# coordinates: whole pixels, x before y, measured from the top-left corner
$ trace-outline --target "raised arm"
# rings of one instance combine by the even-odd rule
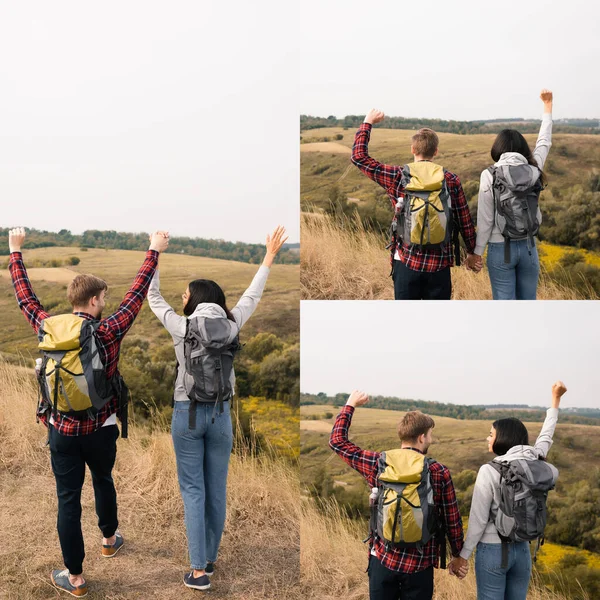
[[[168,247],[168,232],[157,232],[151,235],[150,246],[143,263],[135,278],[133,283],[116,312],[102,321],[97,331],[99,336],[107,335],[120,340],[131,327],[141,308],[150,284],[158,265],[158,255]]]
[[[9,270],[16,297],[19,307],[34,330],[37,333],[43,319],[47,318],[49,315],[44,309],[34,292],[31,286],[23,260],[21,250],[26,235],[24,228],[16,228],[9,231],[9,247],[10,253]]]
[[[266,244],[266,253],[262,264],[249,286],[231,312],[236,322],[240,328],[246,323],[255,310],[261,298],[272,265],[278,253],[285,242],[289,238],[285,234],[285,228],[279,225],[275,230],[272,235],[267,235]]]
[[[547,455],[553,443],[553,437],[558,418],[559,408],[561,399],[567,389],[562,381],[556,381],[552,387],[552,396],[551,407],[547,410],[547,414],[540,433],[535,443],[534,448],[540,457],[545,458]]]
[[[349,441],[348,434],[351,421],[356,406],[363,406],[368,400],[368,396],[362,392],[354,390],[350,396],[346,404],[341,410],[336,419],[330,437],[329,446],[335,452],[351,467],[359,472],[367,481],[370,487],[375,487],[377,484],[377,463],[380,453],[372,451],[363,450],[353,443]]]
[[[545,89],[541,92],[540,97],[544,106],[544,112],[540,129],[533,155],[540,169],[544,169],[543,168],[551,147],[552,129],[552,121],[553,93],[549,90]]]
[[[148,299],[149,305],[152,311],[163,325],[176,341],[185,338],[187,317],[177,315],[174,310],[166,301],[162,296],[160,292],[160,287],[159,272],[157,269],[150,284],[148,292]]]
[[[392,187],[400,172],[400,167],[382,163],[370,157],[368,153],[368,147],[372,125],[383,120],[385,114],[379,110],[371,109],[356,134],[352,150],[351,162],[359,168],[361,172],[381,186],[389,192],[392,192]]]

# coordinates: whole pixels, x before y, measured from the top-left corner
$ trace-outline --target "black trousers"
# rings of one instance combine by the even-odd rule
[[[390,570],[383,566],[377,557],[371,555],[369,559],[369,588],[370,600],[431,600],[433,596],[434,584],[434,573],[433,566],[419,572],[409,574]]]
[[[116,493],[112,477],[112,471],[116,457],[116,442],[119,436],[119,431],[116,425],[103,427],[88,435],[76,436],[66,436],[59,434],[53,426],[49,425],[51,463],[56,482],[58,501],[58,511],[57,528],[65,566],[72,575],[82,574],[85,553],[81,524],[81,493],[85,476],[86,463],[91,471],[99,527],[104,537],[111,537],[118,528]]]
[[[411,270],[399,260],[394,260],[392,277],[394,282],[394,291],[396,300],[450,300],[452,291],[451,278],[451,268],[447,267],[439,271],[431,273]]]

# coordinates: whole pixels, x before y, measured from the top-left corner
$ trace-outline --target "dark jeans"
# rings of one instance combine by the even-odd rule
[[[119,436],[119,431],[116,425],[103,427],[91,434],[79,436],[66,436],[59,434],[53,426],[49,425],[51,463],[56,482],[58,501],[58,514],[57,527],[65,566],[73,576],[81,573],[85,554],[83,537],[81,527],[81,493],[85,476],[86,463],[91,471],[99,526],[104,537],[111,537],[118,528],[116,493],[111,473],[115,462],[116,454],[116,442]]]
[[[433,596],[434,582],[434,574],[433,567],[414,573],[403,573],[390,570],[383,566],[377,557],[371,555],[369,559],[369,588],[370,600],[431,600]]]
[[[451,283],[451,272],[450,267],[431,273],[411,270],[399,260],[393,260],[393,271],[394,291],[396,300],[450,300],[452,288]]]

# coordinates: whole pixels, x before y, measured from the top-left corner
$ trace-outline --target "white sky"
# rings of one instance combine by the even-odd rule
[[[360,389],[371,394],[463,404],[514,404],[547,405],[550,401],[550,389],[555,380],[562,379],[569,389],[560,406],[600,408],[599,329],[600,301],[519,302],[465,301],[457,302],[303,301],[301,307],[301,392],[332,394]]]
[[[298,108],[294,87],[295,15],[287,4],[263,1],[246,3],[129,1],[93,3],[76,0],[1,3],[0,15],[0,227],[21,225],[57,231],[63,227],[78,233],[87,228],[144,231],[167,228],[173,234],[263,243],[266,234],[281,222],[288,228],[291,243],[299,241],[299,199]]]
[[[302,113],[321,116],[363,114],[375,106],[391,116],[422,117],[467,120],[508,117],[540,118],[542,110],[538,92],[545,87],[555,92],[554,118],[576,117],[599,118],[600,81],[598,74],[600,60],[599,3],[586,0],[571,0],[567,3],[547,2],[543,0],[505,0],[501,2],[481,2],[473,0],[414,2],[409,3],[387,0],[377,3],[352,0],[322,2],[304,0],[301,12],[308,39],[303,45],[300,108]]]

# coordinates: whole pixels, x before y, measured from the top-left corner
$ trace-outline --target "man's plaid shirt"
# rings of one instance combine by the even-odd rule
[[[439,511],[439,517],[444,525],[446,535],[450,544],[453,556],[459,556],[464,540],[462,522],[451,477],[448,468],[434,461],[430,467],[434,496],[434,503]],[[348,432],[355,408],[351,406],[344,406],[337,417],[330,438],[330,447],[351,467],[356,470],[364,477],[371,488],[377,487],[377,463],[381,452],[363,450],[348,440]],[[372,541],[372,547],[378,560],[388,569],[405,573],[415,573],[433,566],[437,568],[439,563],[438,543],[435,538],[431,540],[423,547],[421,552],[414,548],[401,549],[393,548],[386,550],[384,542],[376,535]]]
[[[352,162],[367,176],[385,189],[392,203],[392,212],[395,208],[397,199],[404,196],[404,189],[401,185],[402,166],[388,165],[377,161],[368,155],[368,146],[372,125],[364,122],[356,133],[352,153]],[[397,256],[406,266],[412,270],[424,272],[437,272],[454,264],[453,245],[449,243],[439,250],[435,248],[422,250],[417,246],[410,247],[404,243],[392,248],[392,258],[397,251]],[[452,210],[454,219],[465,242],[467,253],[473,253],[475,246],[476,234],[465,196],[459,178],[454,174],[445,170],[445,176],[448,190],[452,200]]]
[[[100,355],[109,378],[118,373],[118,363],[121,341],[132,325],[142,306],[158,264],[158,252],[149,250],[143,263],[130,289],[116,312],[101,321],[96,333]],[[13,252],[10,256],[9,268],[19,307],[37,334],[43,319],[51,316],[44,309],[33,291],[26,271],[21,252]],[[58,413],[54,418],[54,427],[61,435],[76,436],[89,434],[100,428],[111,415],[117,412],[119,399],[115,398],[110,401],[96,414],[95,418],[76,418]],[[94,316],[81,312],[73,313],[88,320],[94,320]],[[47,426],[47,414],[40,417]]]

